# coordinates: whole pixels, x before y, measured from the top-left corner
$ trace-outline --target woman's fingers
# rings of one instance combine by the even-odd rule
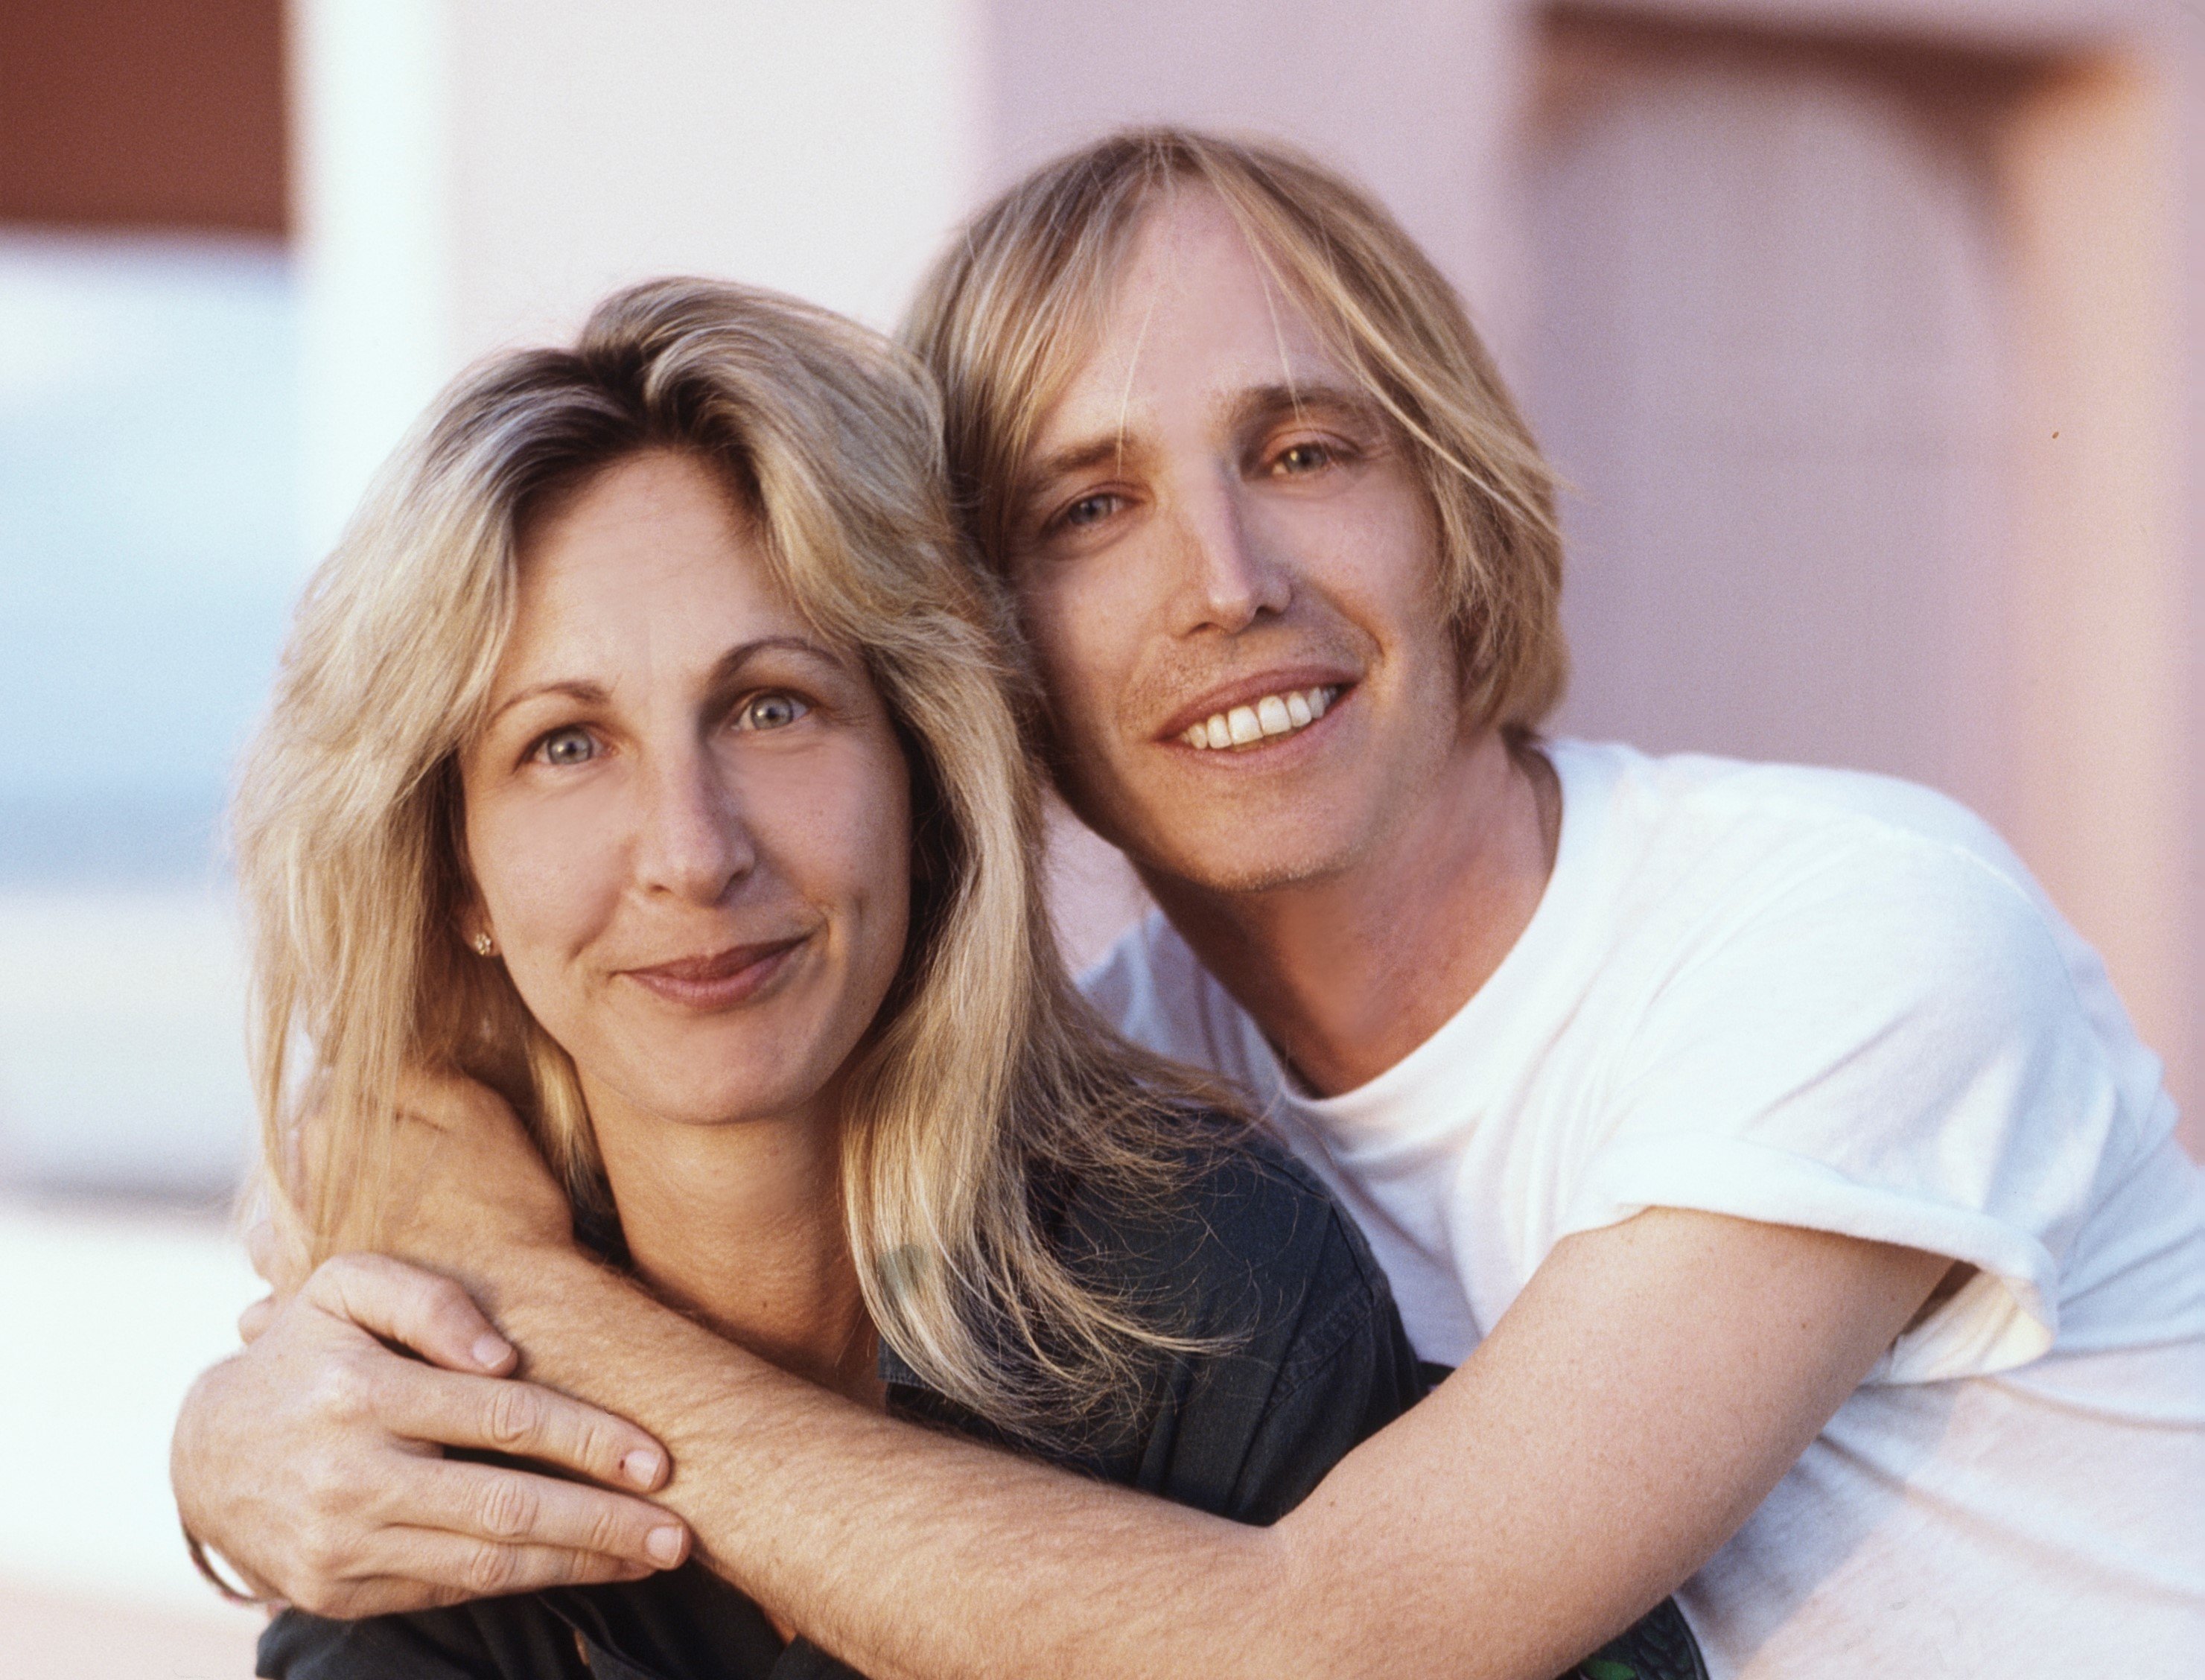
[[[517,1355],[463,1288],[449,1279],[377,1254],[348,1254],[327,1261],[307,1279],[303,1296],[321,1309],[407,1348],[434,1363],[455,1371],[500,1373],[513,1368]]]

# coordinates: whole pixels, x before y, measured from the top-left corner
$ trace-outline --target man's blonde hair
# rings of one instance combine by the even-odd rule
[[[1552,474],[1448,282],[1384,209],[1336,174],[1287,149],[1173,127],[1120,131],[1040,168],[977,214],[930,271],[907,318],[902,336],[942,386],[952,483],[983,555],[1001,573],[1008,567],[1019,496],[1040,424],[1091,348],[1142,226],[1177,187],[1204,189],[1223,203],[1274,279],[1307,311],[1322,341],[1386,415],[1408,448],[1437,522],[1439,583],[1461,662],[1465,709],[1475,720],[1519,733],[1534,728],[1560,699],[1568,665],[1558,613],[1562,561]]]
[[[572,347],[505,353],[461,378],[402,447],[301,600],[269,716],[247,760],[235,806],[235,842],[253,941],[256,1078],[269,1173],[322,1253],[373,1240],[388,1205],[395,1092],[409,1068],[458,1069],[513,1101],[579,1204],[604,1203],[591,1123],[574,1064],[532,1017],[502,969],[462,944],[467,887],[457,755],[478,725],[515,616],[519,540],[533,510],[639,450],[683,450],[715,472],[750,510],[776,581],[823,638],[862,656],[904,742],[914,785],[913,921],[903,967],[849,1078],[843,1129],[845,1220],[867,1305],[886,1342],[933,1386],[1016,1434],[1043,1434],[1126,1396],[1141,1362],[1178,1343],[1148,1315],[1073,1276],[1052,1247],[1049,1207],[1082,1190],[1144,1202],[1177,1185],[1188,1162],[1190,1088],[1108,1034],[1065,979],[1042,899],[1038,788],[1020,747],[1019,687],[1001,590],[966,558],[944,494],[939,408],[924,371],[877,335],[800,302],[733,285],[669,280],[624,291],[598,307]],[[312,1107],[312,1149],[298,1148],[301,1106]]]

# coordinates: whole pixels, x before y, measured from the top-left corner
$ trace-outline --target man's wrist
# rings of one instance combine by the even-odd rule
[[[507,1238],[490,1241],[461,1258],[459,1266],[449,1273],[466,1288],[486,1314],[502,1324],[512,1314],[540,1302],[555,1302],[571,1295],[576,1287],[603,1278],[605,1267],[570,1239],[548,1235],[520,1239]]]

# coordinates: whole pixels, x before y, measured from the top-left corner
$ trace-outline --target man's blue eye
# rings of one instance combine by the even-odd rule
[[[1283,451],[1279,458],[1279,466],[1289,473],[1312,471],[1328,464],[1332,459],[1332,451],[1322,443],[1311,442],[1294,445]]]
[[[597,744],[586,730],[574,727],[556,731],[544,738],[538,750],[544,762],[555,765],[572,765],[587,762],[596,756]]]
[[[792,695],[772,693],[755,697],[746,703],[738,720],[740,727],[758,730],[770,730],[785,727],[805,715],[809,707]]]

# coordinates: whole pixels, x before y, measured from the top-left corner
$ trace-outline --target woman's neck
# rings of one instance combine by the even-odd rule
[[[668,1302],[782,1368],[869,1404],[881,1403],[875,1337],[847,1244],[841,1193],[839,1139],[832,1121],[811,1116],[713,1126],[673,1123],[642,1113],[610,1092],[588,1091],[597,1137],[627,1245],[638,1275]]]

